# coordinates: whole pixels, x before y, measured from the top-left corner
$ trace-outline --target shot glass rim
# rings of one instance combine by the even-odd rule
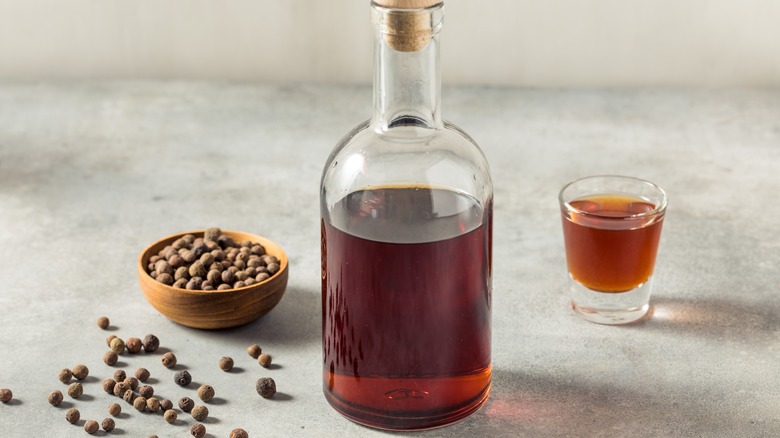
[[[648,211],[619,217],[623,219],[635,219],[645,217],[650,217],[664,214],[668,201],[666,192],[658,185],[650,181],[641,178],[622,175],[606,174],[604,175],[594,175],[582,177],[571,181],[563,186],[559,193],[558,197],[560,205],[566,208],[567,211],[571,211],[585,216],[598,217],[605,217],[600,214],[581,210],[573,206],[568,202],[564,201],[563,195],[566,190],[573,185],[586,180],[598,178],[608,178],[628,180],[632,180],[649,186],[661,194],[661,201],[656,205],[654,209]],[[608,216],[613,219],[617,219],[613,216]]]

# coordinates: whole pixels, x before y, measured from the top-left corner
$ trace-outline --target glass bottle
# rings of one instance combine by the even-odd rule
[[[492,184],[488,164],[481,150],[467,134],[440,118],[439,34],[443,16],[442,0],[375,0],[371,9],[376,32],[375,45],[374,112],[372,119],[354,128],[334,149],[324,167],[320,191],[322,263],[323,389],[328,403],[349,419],[372,427],[400,430],[435,428],[465,417],[480,408],[488,398],[491,379],[491,312]]]

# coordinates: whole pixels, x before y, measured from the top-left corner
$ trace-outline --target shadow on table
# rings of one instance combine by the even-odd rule
[[[759,342],[768,341],[775,337],[780,329],[780,306],[775,303],[763,303],[759,305],[751,305],[736,301],[729,301],[717,299],[709,300],[697,300],[663,297],[651,298],[652,307],[651,314],[636,324],[626,325],[625,328],[654,329],[666,330],[685,334],[746,342]]]
[[[458,437],[469,432],[492,437],[559,437],[600,436],[606,437],[633,436],[694,436],[698,433],[713,433],[719,430],[727,436],[732,432],[756,432],[768,426],[752,419],[749,413],[717,408],[706,403],[691,402],[690,388],[669,388],[663,391],[649,385],[646,391],[622,388],[609,382],[608,377],[578,381],[564,375],[533,375],[520,372],[495,369],[491,397],[482,409],[467,419],[445,429]],[[423,433],[424,436],[447,436],[442,429]]]
[[[317,343],[321,341],[321,331],[320,290],[313,291],[292,287],[288,287],[282,299],[275,308],[258,320],[239,327],[212,331],[198,331],[199,334],[211,337],[227,337],[245,347],[253,343],[261,344],[265,341],[269,341],[290,346]]]

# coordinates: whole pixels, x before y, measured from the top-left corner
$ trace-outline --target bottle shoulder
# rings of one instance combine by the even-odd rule
[[[321,180],[322,197],[327,197],[329,204],[353,191],[369,187],[411,185],[442,187],[464,193],[486,202],[492,198],[492,183],[489,166],[486,157],[475,141],[464,131],[451,123],[435,128],[423,128],[416,126],[403,126],[381,131],[368,121],[359,125],[351,131],[337,144],[326,163]]]

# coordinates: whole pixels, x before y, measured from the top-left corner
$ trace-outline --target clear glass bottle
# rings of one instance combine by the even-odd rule
[[[376,0],[372,5],[372,17],[376,28],[375,49],[374,116],[348,134],[331,153],[323,172],[320,197],[321,208],[323,359],[324,394],[331,405],[349,419],[372,427],[401,430],[430,428],[445,425],[474,413],[488,399],[491,379],[491,312],[492,184],[488,164],[481,150],[467,134],[440,118],[439,32],[443,16],[443,4],[435,2],[419,8],[420,1]]]

